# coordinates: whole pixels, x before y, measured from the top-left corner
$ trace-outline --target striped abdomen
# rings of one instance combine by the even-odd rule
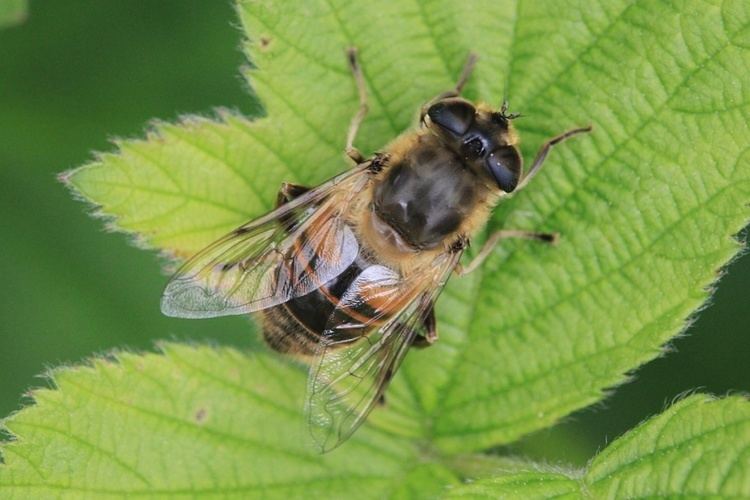
[[[279,274],[285,282],[297,280],[299,275],[304,275],[306,279],[313,279],[321,274],[321,269],[342,253],[347,253],[356,252],[356,256],[350,265],[334,278],[323,283],[314,291],[261,311],[264,337],[270,347],[283,353],[306,355],[314,354],[322,334],[326,329],[332,314],[336,311],[336,325],[346,324],[347,328],[339,329],[326,339],[334,341],[344,341],[362,336],[372,327],[386,318],[382,317],[376,322],[371,321],[376,311],[364,300],[355,300],[356,305],[346,308],[346,312],[336,309],[342,297],[350,288],[355,279],[374,264],[364,256],[351,228],[339,226],[344,221],[332,222],[337,215],[332,205],[317,208],[316,219],[296,237],[292,250]],[[297,228],[291,225],[287,229],[290,234]],[[369,328],[356,327],[367,322]]]
[[[311,293],[291,299],[286,302],[262,311],[264,337],[271,348],[283,353],[306,355],[313,355],[331,316],[342,297],[359,275],[372,264],[359,257],[338,276]],[[337,319],[360,325],[370,320],[375,311],[365,302],[347,310],[347,315],[343,314],[340,309],[337,313]],[[336,331],[328,340],[341,341],[359,337],[366,333],[367,329],[360,327],[354,327]]]

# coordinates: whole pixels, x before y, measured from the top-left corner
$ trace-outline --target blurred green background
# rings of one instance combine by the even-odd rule
[[[111,151],[110,137],[141,137],[150,119],[174,120],[184,113],[210,114],[214,106],[232,107],[250,115],[257,109],[238,71],[244,59],[239,49],[241,35],[229,0],[210,2],[195,0],[128,0],[70,0],[54,2],[31,2],[26,22],[0,31],[0,249],[0,275],[5,284],[0,291],[0,417],[20,408],[26,388],[44,383],[35,377],[47,368],[78,361],[113,348],[149,349],[160,339],[194,339],[249,347],[257,342],[245,320],[233,318],[207,322],[171,320],[160,315],[158,302],[165,281],[157,254],[136,249],[124,235],[105,232],[103,221],[88,217],[89,207],[72,199],[55,175],[92,159],[92,151]],[[582,410],[554,428],[537,433],[502,451],[580,464],[615,437],[661,409],[677,395],[696,388],[718,394],[750,390],[750,300],[750,257],[734,261],[711,302],[684,336],[673,342],[673,352],[639,369],[634,378],[597,407]]]

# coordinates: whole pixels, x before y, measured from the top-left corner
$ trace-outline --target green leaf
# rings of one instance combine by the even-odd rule
[[[166,344],[163,355],[120,354],[113,358],[95,360],[90,367],[57,370],[50,376],[57,388],[35,391],[35,404],[4,421],[16,440],[1,447],[6,464],[0,468],[0,495],[4,498],[70,498],[123,495],[292,498],[435,498],[446,492],[448,497],[493,498],[567,497],[620,498],[675,495],[738,497],[750,496],[750,455],[750,402],[739,396],[716,400],[702,394],[689,397],[620,438],[597,456],[584,471],[571,471],[489,457],[457,457],[455,462],[445,461],[393,435],[366,428],[352,438],[345,453],[318,454],[309,446],[297,416],[304,379],[303,370],[281,364],[266,354],[245,355],[233,350]],[[459,469],[462,477],[479,477],[462,485],[453,469]]]
[[[686,399],[617,440],[592,461],[586,479],[588,490],[600,498],[605,493],[617,498],[675,494],[696,495],[717,495],[725,498],[750,496],[750,454],[750,405],[745,397],[737,396],[714,400],[704,395],[695,395]]]
[[[5,27],[14,25],[22,22],[27,18],[28,6],[26,0],[2,0],[0,3],[0,29]]]
[[[350,440],[345,453],[320,456],[312,446],[299,416],[305,375],[298,367],[283,364],[267,354],[245,355],[230,349],[196,348],[170,344],[163,347],[164,355],[117,354],[116,359],[97,359],[88,367],[58,370],[50,375],[57,389],[35,391],[35,404],[5,421],[5,426],[18,439],[2,447],[5,465],[0,468],[0,497],[5,498],[30,498],[129,495],[225,497],[312,498],[377,498],[431,483],[436,493],[456,478],[440,464],[420,464],[417,448],[391,435],[365,429]]]
[[[448,490],[447,498],[471,498],[478,499],[482,498],[493,499],[497,498],[510,499],[547,498],[578,498],[583,496],[580,485],[574,478],[562,473],[538,471],[525,471],[492,478],[482,479],[472,483]]]
[[[716,400],[704,395],[694,395],[676,404],[660,415],[649,420],[615,441],[594,459],[584,471],[567,472],[559,471],[523,471],[480,480],[471,484],[450,488],[450,498],[522,498],[559,496],[573,498],[585,497],[598,498],[638,498],[674,496],[736,498],[750,496],[750,454],[750,404],[746,398],[737,396]]]
[[[356,142],[370,153],[415,124],[415,112],[425,100],[454,84],[468,51],[476,51],[481,58],[467,91],[468,96],[498,104],[505,92],[526,116],[517,122],[527,160],[545,139],[574,125],[594,124],[594,134],[567,142],[552,152],[545,169],[526,190],[499,206],[490,226],[561,231],[562,243],[554,249],[519,241],[502,245],[476,274],[452,281],[438,306],[441,340],[428,350],[410,353],[390,392],[390,409],[373,413],[373,424],[433,445],[446,452],[472,451],[515,440],[603,397],[605,389],[626,381],[626,373],[661,353],[663,344],[684,328],[687,317],[703,303],[720,267],[736,254],[740,245],[730,237],[747,223],[750,182],[748,71],[750,67],[750,8],[746,1],[686,1],[668,3],[620,1],[475,2],[470,8],[448,0],[401,2],[301,1],[240,3],[239,13],[249,40],[245,46],[254,65],[247,78],[265,106],[267,117],[253,121],[222,111],[217,120],[190,118],[177,125],[158,124],[144,141],[118,141],[119,150],[65,176],[72,187],[124,231],[135,233],[144,244],[181,257],[191,254],[234,227],[270,208],[281,180],[314,184],[347,167],[341,152],[348,123],[357,106],[356,89],[345,63],[344,48],[358,46],[372,108]]]

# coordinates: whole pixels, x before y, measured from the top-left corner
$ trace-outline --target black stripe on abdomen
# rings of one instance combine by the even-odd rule
[[[291,299],[284,303],[262,311],[264,319],[263,329],[265,338],[270,347],[282,353],[309,355],[313,354],[323,332],[341,297],[368,264],[359,257],[339,275],[318,289],[303,296]],[[342,341],[361,336],[364,332],[362,328],[352,328],[344,331],[339,331],[329,340]],[[369,317],[370,308],[363,304],[360,312]]]

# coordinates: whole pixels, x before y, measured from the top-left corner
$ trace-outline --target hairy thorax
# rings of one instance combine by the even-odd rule
[[[416,266],[455,244],[460,239],[467,239],[486,222],[489,213],[497,198],[457,154],[446,147],[433,135],[421,131],[400,137],[386,149],[386,159],[384,167],[367,187],[370,191],[356,211],[356,225],[362,243],[383,259],[399,267],[410,265]]]

